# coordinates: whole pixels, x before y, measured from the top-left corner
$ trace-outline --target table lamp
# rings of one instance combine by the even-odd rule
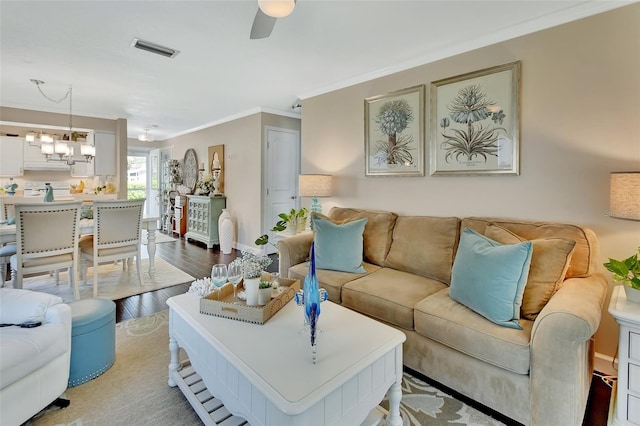
[[[640,172],[612,172],[610,176],[610,201],[609,216],[622,219],[640,221]]]
[[[318,174],[307,174],[303,175],[299,175],[299,195],[303,197],[313,197],[310,209],[313,212],[322,213],[322,208],[320,202],[318,201],[318,197],[327,197],[332,195],[331,187],[332,179],[332,175]]]

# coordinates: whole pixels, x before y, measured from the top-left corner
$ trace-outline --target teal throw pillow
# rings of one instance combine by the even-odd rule
[[[366,269],[362,266],[363,254],[363,236],[364,228],[367,222],[367,218],[364,218],[341,224],[336,224],[326,217],[318,215],[312,215],[311,219],[314,231],[315,252],[316,268],[332,270],[353,273],[364,273]]]
[[[515,244],[503,245],[480,234],[466,227],[462,233],[453,266],[450,290],[450,297],[456,301],[468,307],[491,321],[502,326],[518,329],[522,329],[519,323],[521,305],[530,265],[533,245],[530,241]]]

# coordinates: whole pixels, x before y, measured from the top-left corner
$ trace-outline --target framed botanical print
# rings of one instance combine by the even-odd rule
[[[424,120],[425,86],[421,85],[390,93],[365,99],[365,176],[424,176]]]
[[[520,62],[514,62],[470,73],[433,82],[430,89],[430,175],[485,175],[490,174],[519,175],[519,102]]]

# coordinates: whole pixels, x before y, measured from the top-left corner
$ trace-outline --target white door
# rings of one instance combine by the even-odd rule
[[[265,139],[267,146],[266,164],[265,195],[263,213],[263,232],[268,233],[270,242],[275,243],[278,239],[270,230],[279,219],[278,214],[288,212],[293,208],[299,208],[298,189],[298,177],[300,170],[300,132],[295,130],[265,126]],[[270,243],[266,249],[269,254],[275,252],[275,248]]]
[[[148,207],[150,216],[160,216],[160,149],[151,149],[149,156],[149,171],[150,169],[148,184],[148,196],[146,204]]]

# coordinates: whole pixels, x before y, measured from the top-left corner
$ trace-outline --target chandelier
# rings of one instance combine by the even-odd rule
[[[155,139],[153,135],[149,134],[149,128],[145,128],[143,134],[138,135],[138,140],[144,142],[153,142]]]
[[[95,155],[95,146],[85,143],[78,143],[78,133],[73,131],[72,120],[72,86],[70,85],[64,96],[59,99],[52,99],[43,92],[40,86],[45,83],[44,81],[32,79],[30,81],[36,85],[40,93],[48,100],[55,103],[59,103],[68,98],[69,100],[69,135],[60,139],[55,139],[50,135],[41,132],[40,134],[32,133],[27,134],[26,139],[30,144],[39,141],[42,154],[46,157],[47,161],[55,161],[64,162],[69,165],[73,165],[78,162],[88,163],[94,159]],[[80,147],[80,154],[85,158],[76,158],[76,148]]]

